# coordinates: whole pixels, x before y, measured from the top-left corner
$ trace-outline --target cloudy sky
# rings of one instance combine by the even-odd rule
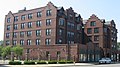
[[[62,6],[66,9],[67,8],[72,7],[75,11],[76,12],[81,14],[82,18],[87,19],[88,19],[90,15],[95,14],[101,19],[106,19],[106,21],[109,21],[113,19],[115,22],[117,26],[118,32],[118,40],[120,43],[120,0],[0,0],[0,40],[3,40],[4,30],[4,20],[6,13],[7,15],[9,11],[12,11],[14,13],[19,11],[17,10],[23,9],[25,6],[27,9],[31,9],[40,7],[44,6],[50,1],[56,6],[58,6],[56,7]]]

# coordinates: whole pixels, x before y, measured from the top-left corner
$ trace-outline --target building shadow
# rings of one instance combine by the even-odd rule
[[[10,67],[2,64],[1,65],[0,63],[0,67]]]

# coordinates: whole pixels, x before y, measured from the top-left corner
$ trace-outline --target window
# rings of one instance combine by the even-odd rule
[[[71,29],[74,29],[75,25],[74,23],[71,23]]]
[[[6,33],[6,38],[9,38],[10,37],[10,33]]]
[[[17,30],[18,29],[18,25],[16,24],[14,24],[14,30]]]
[[[47,10],[46,12],[46,16],[51,16],[51,10]]]
[[[90,24],[90,26],[96,26],[96,22],[92,21]]]
[[[99,28],[94,28],[94,33],[99,33]]]
[[[25,20],[25,15],[22,15],[21,18],[21,20]]]
[[[51,19],[47,19],[46,22],[46,26],[52,25],[51,24]]]
[[[25,27],[25,23],[21,23],[21,29],[24,29]]]
[[[37,12],[37,17],[41,17],[42,16],[42,12],[40,11],[41,12]]]
[[[99,47],[99,43],[94,43],[95,47]]]
[[[45,41],[45,44],[48,45],[51,43],[51,39],[49,38],[48,37]]]
[[[71,14],[69,14],[69,19],[73,20],[73,15]]]
[[[89,39],[92,40],[92,36],[88,36]]]
[[[65,22],[66,21],[62,18],[60,18],[59,21],[59,25],[64,26]]]
[[[62,35],[63,33],[63,29],[59,29],[59,35]]]
[[[10,41],[8,39],[6,42],[6,45],[10,45]]]
[[[17,32],[14,32],[13,35],[14,38],[17,38]]]
[[[107,33],[107,28],[104,28],[104,32]]]
[[[18,16],[15,16],[14,18],[14,22],[17,22],[18,20]]]
[[[57,51],[57,55],[60,55],[60,51]]]
[[[29,15],[28,13],[28,19],[32,19],[32,15],[33,16],[31,12]]]
[[[29,38],[27,41],[27,45],[31,45],[31,40]]]
[[[59,44],[62,44],[62,39],[60,39],[58,40]]]
[[[46,35],[51,35],[51,29],[46,29]]]
[[[40,36],[41,34],[41,30],[36,30],[36,36]]]
[[[74,37],[74,32],[71,32],[71,37]]]
[[[28,28],[32,28],[32,22],[28,22]]]
[[[92,29],[90,28],[88,28],[87,31],[88,34],[92,34]]]
[[[24,40],[22,38],[20,41],[20,45],[24,45]]]
[[[13,40],[13,45],[17,45],[17,41],[15,40]]]
[[[68,22],[67,25],[69,29],[74,29],[75,25],[74,23],[70,22]]]
[[[94,41],[99,41],[99,36],[97,35],[94,36]]]
[[[7,30],[10,30],[10,25],[7,25]]]
[[[77,24],[77,30],[81,30],[81,28],[82,28],[80,24]]]
[[[30,49],[26,49],[26,53],[30,53]]]
[[[40,27],[41,25],[41,21],[39,20],[40,21],[36,21],[36,27]]]
[[[68,21],[67,26],[70,30],[71,26],[71,23],[69,22]]]
[[[7,23],[10,23],[11,21],[11,19],[9,18],[7,18]]]
[[[40,39],[36,39],[36,45],[40,45],[41,41]]]
[[[24,32],[22,32],[24,31],[20,32],[20,37],[24,37]]]
[[[32,31],[27,31],[27,36],[29,36],[27,37],[32,36]]]
[[[67,37],[70,37],[71,35],[71,33],[69,32],[67,32]]]
[[[50,54],[49,51],[46,51],[46,56],[47,58]]]

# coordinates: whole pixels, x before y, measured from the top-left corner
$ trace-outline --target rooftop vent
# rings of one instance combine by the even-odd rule
[[[26,7],[24,7],[24,9],[18,11],[19,13],[22,12],[26,11]]]

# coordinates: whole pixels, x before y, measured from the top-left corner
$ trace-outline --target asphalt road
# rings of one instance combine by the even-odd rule
[[[54,66],[57,67],[120,67],[120,64],[101,64],[99,65],[82,65],[84,66],[78,65],[66,66]]]

